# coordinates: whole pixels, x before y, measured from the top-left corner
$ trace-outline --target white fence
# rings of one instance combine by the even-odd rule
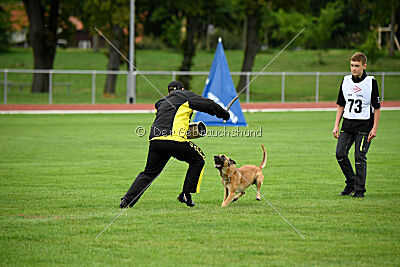
[[[0,73],[3,73],[4,79],[3,78],[4,98],[3,104],[7,104],[8,85],[7,74],[10,73],[25,73],[32,74],[36,73],[49,74],[49,104],[52,104],[53,94],[53,74],[82,74],[91,75],[91,103],[95,105],[96,83],[96,75],[118,74],[127,76],[127,103],[131,103],[130,99],[133,99],[133,104],[136,99],[136,93],[135,82],[131,83],[133,88],[129,88],[129,71],[118,71],[96,70],[45,70],[23,69],[0,69]],[[350,72],[264,72],[260,73],[256,72],[231,72],[231,75],[235,76],[239,76],[243,75],[247,77],[246,82],[247,86],[245,91],[246,95],[246,103],[250,102],[250,88],[251,82],[250,78],[257,75],[264,76],[281,76],[281,102],[285,102],[285,76],[315,76],[315,102],[319,102],[319,80],[320,76],[339,76],[348,75]],[[193,75],[208,76],[210,72],[202,71],[144,71],[138,72],[134,71],[132,74],[134,81],[137,75],[142,75],[146,76],[153,75],[167,75],[171,76],[172,80],[176,80],[176,75]],[[384,101],[385,76],[400,76],[400,72],[368,72],[369,75],[381,76],[381,83],[380,87],[381,91],[381,101]]]

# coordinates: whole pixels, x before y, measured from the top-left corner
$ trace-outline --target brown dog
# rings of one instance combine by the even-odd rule
[[[224,155],[214,156],[215,167],[218,169],[220,174],[222,183],[225,186],[224,199],[222,206],[223,207],[227,206],[230,202],[236,201],[240,197],[245,194],[245,189],[251,185],[256,184],[257,188],[257,192],[256,199],[260,201],[260,188],[263,182],[264,177],[262,171],[266,164],[267,154],[263,145],[261,145],[263,150],[263,160],[259,166],[253,165],[245,165],[239,168],[235,167],[236,162]],[[234,193],[238,193],[236,197]]]

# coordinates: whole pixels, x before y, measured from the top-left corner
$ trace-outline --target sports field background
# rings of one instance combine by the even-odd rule
[[[287,49],[264,71],[269,72],[350,72],[349,65],[349,59],[356,50],[332,49],[323,53],[324,65],[317,64],[318,58],[318,51],[291,50]],[[65,87],[54,86],[53,104],[91,104],[91,75],[54,74],[53,83],[71,83],[71,92]],[[54,65],[54,69],[71,70],[106,70],[107,60],[104,51],[98,52],[74,49],[58,49]],[[177,51],[138,50],[136,54],[137,65],[138,71],[178,71],[182,60],[181,52]],[[285,76],[285,93],[286,101],[315,101],[316,76]],[[260,76],[250,84],[250,101],[267,102],[276,102],[281,101],[281,76]],[[0,54],[0,68],[19,69],[33,69],[33,58],[31,49],[23,49],[13,48],[7,53]],[[103,98],[103,88],[105,83],[106,75],[96,75],[96,103],[100,104],[109,103],[126,103],[126,75],[119,75],[117,79],[116,95],[111,98]],[[48,94],[31,94],[29,86],[23,88],[22,93],[17,85],[9,89],[8,104],[48,104]],[[335,101],[343,75],[336,76],[320,76],[319,93],[319,101]],[[137,79],[137,103],[154,103],[162,96],[139,75]],[[374,63],[368,62],[367,72],[400,71],[400,56],[390,58],[385,57]],[[209,71],[214,55],[214,50],[210,51],[198,50],[194,59],[193,71]],[[385,100],[400,100],[400,76],[385,76]],[[271,49],[265,52],[258,53],[253,68],[254,73],[260,71],[279,53],[279,49]],[[225,52],[231,72],[238,72],[241,68],[243,57],[243,50],[226,50]],[[146,76],[163,95],[166,91],[166,86],[171,80],[173,76],[151,75]],[[206,76],[192,76],[191,84],[192,90],[196,93],[201,94],[205,85]],[[31,83],[33,74],[22,74],[8,73],[8,80],[15,83],[22,82]],[[381,90],[381,76],[376,76],[379,87]],[[233,76],[235,87],[238,82],[239,76]],[[3,96],[3,86],[0,82],[0,93]],[[245,101],[244,92],[240,99],[241,103]],[[121,65],[120,70],[126,70],[126,65]],[[4,78],[0,76],[0,81]]]
[[[249,127],[242,130],[259,130],[262,126],[262,137],[244,138],[203,138],[195,141],[203,150],[207,157],[201,192],[193,197],[197,205],[191,209],[175,200],[181,189],[187,165],[175,160],[146,192],[134,208],[129,209],[96,240],[95,236],[119,213],[118,203],[138,172],[143,169],[147,153],[148,140],[135,135],[135,130],[139,125],[148,130],[155,114],[100,115],[0,115],[0,262],[5,265],[42,265],[57,264],[80,265],[153,265],[157,266],[196,265],[330,265],[399,266],[400,171],[398,167],[400,160],[400,111],[383,111],[377,137],[373,141],[368,156],[367,192],[364,200],[337,196],[344,186],[344,178],[334,156],[336,142],[331,133],[335,116],[334,112],[245,113]],[[246,164],[260,164],[262,157],[261,143],[265,145],[268,155],[262,194],[306,237],[305,241],[264,201],[256,202],[254,189],[249,188],[241,199],[224,209],[220,208],[223,196],[223,188],[212,160],[213,155],[225,153],[236,161],[238,166]]]

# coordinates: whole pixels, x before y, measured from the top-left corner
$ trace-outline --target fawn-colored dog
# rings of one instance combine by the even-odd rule
[[[222,183],[225,188],[224,196],[224,200],[222,204],[222,208],[226,206],[231,202],[238,200],[238,198],[245,194],[245,189],[254,183],[257,187],[257,192],[256,199],[260,201],[260,188],[263,182],[264,177],[262,171],[266,164],[267,154],[263,145],[261,145],[263,150],[263,160],[259,166],[253,165],[245,165],[239,168],[235,167],[236,162],[228,157],[223,155],[214,156],[215,167],[218,169],[220,174]],[[235,196],[236,192],[238,194]]]

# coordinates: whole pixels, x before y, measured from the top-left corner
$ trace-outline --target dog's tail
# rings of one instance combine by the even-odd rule
[[[261,145],[263,152],[263,159],[259,167],[262,169],[263,168],[266,166],[267,157],[267,153],[262,143]]]

